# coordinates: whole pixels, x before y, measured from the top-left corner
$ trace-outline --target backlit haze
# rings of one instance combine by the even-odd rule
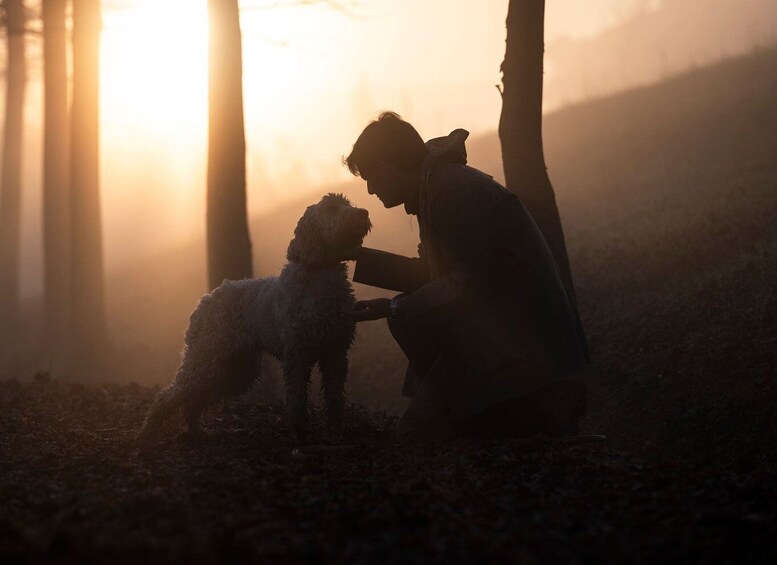
[[[501,104],[495,85],[500,82],[499,68],[504,52],[506,0],[376,0],[346,3],[348,14],[326,4],[284,7],[284,2],[241,2],[244,58],[244,91],[247,149],[249,208],[252,214],[263,213],[288,200],[350,179],[341,161],[363,126],[383,109],[396,110],[415,125],[425,139],[444,134],[463,126],[475,135],[496,130]],[[105,3],[101,59],[101,179],[106,265],[111,270],[202,236],[204,229],[207,134],[207,13],[205,0],[128,0]],[[661,78],[655,74],[682,71],[682,66],[735,53],[768,40],[775,26],[763,29],[765,0],[712,0],[696,5],[740,7],[739,29],[752,29],[741,38],[729,39],[727,50],[711,51],[703,41],[684,43],[682,55],[671,49],[672,34],[661,37],[662,69],[648,74],[633,71],[641,65],[641,56],[628,64],[630,76],[598,58],[574,60],[574,53],[593,53],[594,37],[636,17],[650,19],[664,7],[661,0],[548,0],[546,10],[546,105],[549,110],[577,100]],[[28,133],[26,140],[23,263],[23,289],[28,295],[40,292],[40,64],[30,75],[27,103]],[[567,71],[560,78],[552,57],[559,45],[582,78]],[[594,85],[585,68],[597,70]],[[730,23],[728,14],[717,18]]]

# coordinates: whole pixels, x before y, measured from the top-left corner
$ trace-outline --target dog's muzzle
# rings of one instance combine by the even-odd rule
[[[369,212],[365,209],[355,208],[349,216],[348,220],[342,228],[340,241],[347,245],[361,244],[364,238],[371,230],[372,224],[369,218]]]

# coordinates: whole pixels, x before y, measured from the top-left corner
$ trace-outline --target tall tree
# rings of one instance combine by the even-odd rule
[[[25,8],[22,0],[2,0],[4,22],[7,34],[7,83],[4,139],[2,157],[2,175],[0,179],[0,347],[10,358],[9,369],[16,370],[16,355],[13,340],[18,336],[20,317],[20,295],[19,272],[21,197],[21,172],[23,113],[26,75],[25,48],[25,29],[26,21]]]
[[[44,238],[44,273],[46,348],[56,369],[62,368],[66,346],[64,342],[68,332],[70,296],[70,206],[68,106],[66,15],[67,0],[42,0],[44,79],[43,224]]]
[[[253,273],[251,245],[248,227],[246,196],[245,136],[244,127],[242,81],[242,44],[237,0],[208,0],[210,28],[209,51],[209,121],[207,189],[207,244],[209,288],[213,289],[225,279],[239,279],[251,277]]]
[[[99,40],[101,29],[101,0],[73,0],[72,80],[71,135],[70,143],[71,205],[71,270],[72,276],[71,303],[73,314],[73,326],[74,352],[83,369],[83,363],[104,359],[106,355],[107,335],[102,247],[102,232],[99,185]]]
[[[542,137],[542,105],[544,38],[544,0],[509,0],[506,24],[507,32],[505,57],[501,67],[503,78],[502,99],[503,103],[499,126],[503,163],[507,187],[519,197],[537,224],[545,238],[556,261],[577,317],[577,307],[573,281],[558,209],[552,184],[549,178],[544,157]]]

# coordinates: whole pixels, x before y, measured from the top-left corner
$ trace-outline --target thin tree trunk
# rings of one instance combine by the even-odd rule
[[[209,288],[213,289],[225,279],[250,278],[253,273],[251,247],[247,218],[246,191],[245,142],[242,85],[242,47],[237,0],[209,0],[210,33],[209,48],[209,124],[207,192],[207,243]]]
[[[7,85],[4,140],[2,158],[2,175],[0,179],[0,348],[7,360],[9,371],[15,372],[18,368],[17,342],[20,328],[20,293],[19,270],[21,198],[21,173],[23,114],[26,74],[25,61],[25,10],[22,0],[5,0],[1,3],[4,10],[7,35]]]
[[[499,127],[499,132],[507,188],[516,193],[537,224],[545,238],[555,259],[577,317],[577,306],[574,287],[560,218],[553,188],[548,175],[544,157],[542,137],[542,110],[544,31],[544,0],[510,0],[508,8],[506,50],[501,68],[503,75],[503,104]]]
[[[70,290],[70,187],[68,158],[69,150],[66,31],[65,25],[67,0],[42,0],[44,72],[44,148],[43,195],[44,274],[46,347],[54,371],[63,368],[69,322]]]
[[[71,123],[71,255],[73,328],[75,363],[82,370],[105,358],[107,341],[99,180],[99,42],[101,27],[101,9],[99,0],[73,0],[73,93]]]

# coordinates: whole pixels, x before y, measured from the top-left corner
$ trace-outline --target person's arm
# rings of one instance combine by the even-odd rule
[[[492,199],[475,178],[466,171],[450,169],[435,181],[441,183],[431,196],[428,206],[429,236],[434,242],[434,248],[437,255],[434,259],[438,266],[444,267],[444,274],[404,296],[396,297],[393,309],[389,299],[381,298],[356,302],[352,316],[356,321],[375,320],[393,315],[407,320],[426,315],[444,308],[469,292],[477,292],[485,286],[481,279],[488,270],[495,248],[492,238],[493,228],[490,224],[493,204]]]
[[[419,257],[411,258],[379,250],[362,247],[357,256],[353,278],[354,282],[405,293],[414,291],[429,283],[430,279],[428,263],[424,256],[422,245],[418,244]],[[386,318],[395,313],[399,296],[393,299],[381,298],[357,301],[348,315],[356,322],[376,320]]]
[[[405,293],[410,293],[428,283],[430,279],[428,268],[424,261],[420,258],[411,258],[379,250],[362,247],[358,253],[353,276],[354,282]]]

